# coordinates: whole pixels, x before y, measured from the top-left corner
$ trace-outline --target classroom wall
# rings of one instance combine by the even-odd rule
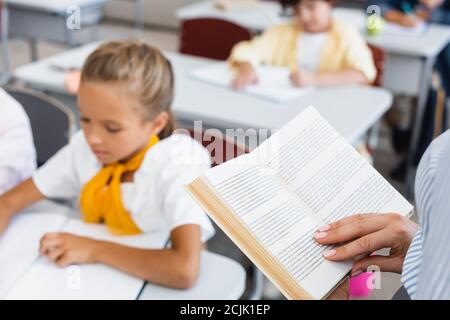
[[[177,21],[175,17],[175,10],[183,6],[197,2],[201,2],[198,0],[144,0],[145,10],[144,8],[145,23],[148,24],[169,27],[177,27]],[[106,17],[124,20],[127,21],[134,21],[134,1],[128,1],[118,0],[109,2],[107,3],[105,11]]]

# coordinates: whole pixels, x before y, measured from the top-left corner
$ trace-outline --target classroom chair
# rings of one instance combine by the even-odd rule
[[[10,56],[9,55],[8,41],[9,33],[8,35],[9,21],[9,17],[7,9],[2,0],[0,0],[0,51],[1,61],[3,69],[0,75],[0,86],[8,82],[11,76]]]
[[[252,37],[250,31],[234,23],[220,19],[212,18],[200,18],[196,19],[186,20],[182,23],[179,36],[180,47],[179,48],[180,53],[208,58],[219,60],[226,60],[229,56],[234,45],[241,41],[250,40]]]
[[[386,55],[384,51],[384,50],[379,47],[372,45],[368,44],[370,50],[371,50],[375,66],[377,73],[377,75],[372,85],[376,87],[381,87],[382,85],[382,80],[383,78],[386,59]]]
[[[371,50],[375,66],[377,72],[377,76],[371,86],[378,87],[382,87],[382,82],[383,78],[386,59],[386,55],[384,50],[374,45],[368,44],[369,49]],[[370,153],[373,154],[373,151],[377,148],[379,140],[379,124],[377,124],[371,128],[367,134],[366,142]]]
[[[218,252],[223,255],[231,257],[249,266],[251,276],[247,278],[247,287],[243,298],[251,300],[256,300],[261,299],[263,287],[263,276],[260,270],[250,262],[227,236],[216,226],[216,236],[208,242],[209,250]],[[214,167],[232,159],[238,156],[249,152],[247,147],[235,142],[230,138],[222,138],[206,132],[197,132],[190,128],[189,130],[190,136],[202,144],[210,153],[213,164],[211,165]],[[217,142],[215,139],[221,139]]]
[[[73,113],[69,108],[58,101],[48,96],[29,89],[7,86],[5,90],[22,105],[30,120],[32,129],[34,142],[36,148],[38,167],[43,164],[60,149],[68,143],[71,136],[74,132],[75,128],[75,117]]]

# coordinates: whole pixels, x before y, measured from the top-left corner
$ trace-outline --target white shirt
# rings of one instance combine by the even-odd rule
[[[214,229],[209,219],[203,211],[184,189],[184,184],[189,183],[210,168],[211,162],[210,155],[203,146],[188,136],[176,134],[160,141],[147,152],[141,166],[134,174],[134,182],[121,183],[122,201],[125,207],[130,213],[134,222],[144,232],[167,232],[168,236],[172,230],[179,226],[187,224],[198,224],[201,228],[202,241],[206,241],[214,235]],[[83,186],[88,182],[98,173],[102,166],[91,150],[81,130],[71,140],[69,144],[62,149],[33,175],[34,182],[39,190],[48,198],[79,199]]]
[[[18,184],[27,178],[31,176],[36,167],[36,154],[34,146],[33,138],[29,120],[21,105],[4,91],[0,87],[0,195]]]
[[[312,71],[316,71],[319,65],[321,56],[321,51],[324,44],[327,38],[328,33],[324,32],[325,33],[305,33],[299,36],[297,40],[297,63],[299,68],[306,69]]]

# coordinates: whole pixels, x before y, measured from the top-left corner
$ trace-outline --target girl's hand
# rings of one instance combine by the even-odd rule
[[[10,223],[11,217],[10,215],[5,212],[2,211],[0,207],[0,235],[4,233]]]
[[[418,17],[414,15],[411,15],[403,14],[401,18],[399,19],[398,23],[403,26],[408,27],[414,27],[418,25],[422,20]]]
[[[417,224],[398,214],[392,213],[390,214],[359,214],[345,218],[332,224],[321,227],[315,234],[316,241],[325,245],[347,243],[335,249],[324,252],[324,257],[331,261],[338,261],[347,260],[362,255],[367,256],[357,261],[352,268],[352,276],[366,270],[370,265],[375,265],[379,267],[381,271],[401,273],[405,256],[413,238],[418,228]],[[391,248],[389,256],[368,255],[382,248]]]
[[[43,236],[40,242],[40,253],[61,267],[65,267],[72,264],[87,264],[96,262],[96,248],[98,247],[99,241],[90,238],[78,236],[67,233],[48,233]]]
[[[4,233],[10,223],[12,216],[8,209],[3,204],[1,198],[0,199],[0,235]]]
[[[316,81],[316,73],[314,72],[303,69],[299,69],[297,70],[292,72],[290,76],[290,79],[294,86],[301,87],[314,85]]]
[[[236,78],[232,81],[232,86],[236,89],[242,89],[249,85],[256,84],[258,81],[258,76],[255,69],[253,67],[250,63],[243,63],[238,65],[238,69]]]
[[[79,70],[71,70],[66,73],[64,79],[66,89],[69,94],[76,95],[78,92],[81,80],[81,71]]]
[[[444,0],[419,0],[419,3],[426,7],[429,10],[433,10],[437,8],[438,7],[443,4]]]

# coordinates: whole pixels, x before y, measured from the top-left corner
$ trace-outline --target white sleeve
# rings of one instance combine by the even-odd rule
[[[29,125],[24,121],[7,130],[4,134],[1,135],[0,144],[0,194],[10,189],[22,181],[31,176],[36,167],[36,158],[31,131]]]
[[[42,166],[37,170],[33,176],[33,181],[40,192],[47,198],[66,199],[73,199],[78,197],[81,189],[81,183],[78,177],[75,166],[75,157],[77,150],[77,144],[80,144],[81,133],[77,133],[72,139],[69,144],[64,147],[59,151]]]
[[[201,226],[201,234],[202,242],[205,242],[213,236],[215,232],[211,222],[208,217],[198,204],[191,198],[184,188],[184,185],[189,183],[209,169],[211,165],[211,160],[207,151],[198,143],[188,137],[191,141],[185,143],[181,143],[179,147],[172,148],[170,158],[161,173],[159,182],[161,186],[160,193],[162,197],[161,201],[163,213],[168,225],[170,231],[180,226],[190,224],[195,224]],[[183,137],[182,139],[188,139]]]

